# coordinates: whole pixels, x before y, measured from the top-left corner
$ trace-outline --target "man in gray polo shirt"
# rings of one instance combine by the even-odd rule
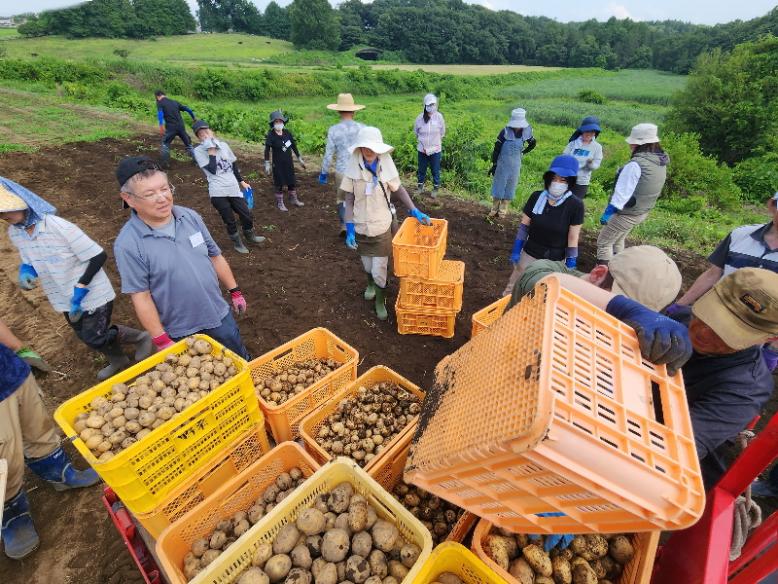
[[[114,251],[121,280],[122,292],[130,295],[139,320],[152,337],[158,349],[169,347],[175,340],[196,333],[206,334],[246,359],[250,358],[228,304],[222,296],[219,284],[223,284],[229,291],[235,312],[241,314],[246,311],[247,305],[230,268],[199,214],[189,208],[173,205],[173,187],[169,184],[167,176],[149,157],[127,157],[120,162],[116,174],[124,203],[132,209],[131,217],[121,230],[114,244]]]

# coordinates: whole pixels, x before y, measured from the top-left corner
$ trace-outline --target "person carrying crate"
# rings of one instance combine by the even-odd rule
[[[8,474],[2,519],[1,534],[5,555],[12,559],[21,560],[37,549],[40,541],[31,516],[29,503],[23,484],[25,464],[36,474],[59,491],[91,486],[100,481],[95,471],[91,469],[80,471],[74,468],[69,458],[60,445],[60,438],[41,398],[41,391],[28,364],[17,353],[24,344],[0,321],[0,458],[8,462]]]
[[[135,345],[135,362],[146,358],[152,351],[151,338],[145,332],[123,325],[111,324],[115,292],[103,268],[107,256],[104,250],[75,225],[56,215],[56,208],[24,187],[6,178],[0,177],[0,217],[9,223],[8,235],[21,257],[18,279],[21,289],[28,290],[34,289],[39,281],[53,309],[62,314],[79,339],[92,349],[105,354],[109,364],[97,373],[98,380],[107,379],[130,365],[131,361],[125,354],[122,345]]]
[[[238,314],[246,313],[247,305],[230,267],[205,225],[200,215],[191,209],[173,204],[174,189],[167,176],[156,163],[146,156],[124,158],[119,164],[116,172],[121,198],[133,212],[115,240],[114,252],[121,280],[122,293],[129,294],[139,320],[151,336],[154,344],[159,350],[169,347],[178,339],[197,333],[208,335],[246,360],[250,358],[228,304],[222,296],[219,285],[223,284],[229,291],[234,311]]]

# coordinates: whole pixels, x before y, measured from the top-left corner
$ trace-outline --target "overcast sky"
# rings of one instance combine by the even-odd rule
[[[496,10],[509,9],[522,14],[547,16],[562,21],[579,21],[595,18],[603,21],[613,16],[638,20],[662,20],[669,19],[711,24],[726,22],[738,19],[745,20],[763,15],[776,6],[776,0],[749,0],[738,2],[730,0],[705,0],[705,2],[696,2],[680,0],[652,0],[648,2],[644,0],[557,0],[553,2],[534,0],[471,0],[471,3],[480,4]],[[17,0],[0,0],[0,15],[6,15],[24,11],[37,11],[71,5],[73,0],[26,0],[22,3]],[[270,0],[253,0],[259,8],[264,9]],[[288,5],[292,0],[275,0],[282,5]],[[187,0],[194,10],[196,6],[195,0]]]

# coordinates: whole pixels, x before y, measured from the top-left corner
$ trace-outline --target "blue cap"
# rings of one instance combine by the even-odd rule
[[[548,170],[564,178],[575,176],[577,175],[579,168],[579,164],[576,158],[570,155],[561,155],[554,158]]]
[[[602,131],[601,130],[598,117],[594,116],[586,116],[582,121],[578,129],[578,131],[582,133],[584,132],[593,131],[598,133]]]

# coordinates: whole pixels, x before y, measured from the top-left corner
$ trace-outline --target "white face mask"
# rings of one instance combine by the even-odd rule
[[[280,131],[283,130],[284,126],[284,124],[282,123],[276,123],[274,124],[274,128],[276,131]]]
[[[433,103],[426,106],[425,107],[426,111],[429,113],[434,113],[437,109],[437,105]]]
[[[548,193],[551,197],[556,198],[560,197],[566,193],[568,189],[568,185],[565,183],[555,182],[551,182],[551,183],[548,189]]]

